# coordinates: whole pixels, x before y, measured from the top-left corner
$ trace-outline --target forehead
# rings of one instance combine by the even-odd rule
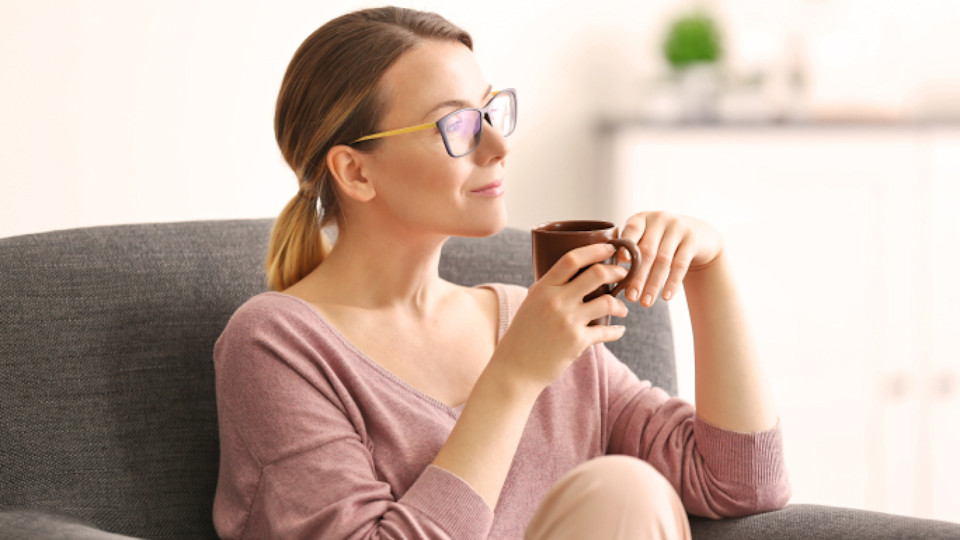
[[[475,106],[483,105],[479,102],[488,84],[472,51],[460,42],[427,40],[407,51],[396,60],[384,74],[381,80],[382,89],[387,100],[386,119],[420,118],[439,103],[451,100],[462,100]]]

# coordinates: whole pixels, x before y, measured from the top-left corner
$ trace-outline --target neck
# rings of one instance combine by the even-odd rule
[[[312,288],[326,302],[368,309],[397,310],[419,317],[428,316],[440,302],[449,284],[439,277],[439,263],[442,246],[446,240],[445,236],[405,234],[396,230],[386,233],[380,229],[373,234],[369,229],[359,227],[342,229],[330,254],[304,284]]]

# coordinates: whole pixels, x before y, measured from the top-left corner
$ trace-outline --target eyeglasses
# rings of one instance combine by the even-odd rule
[[[513,133],[516,123],[516,115],[517,107],[515,89],[506,89],[494,93],[490,101],[482,108],[465,108],[454,111],[444,116],[436,122],[392,130],[361,137],[350,144],[433,128],[434,126],[438,128],[448,154],[454,158],[468,155],[478,147],[482,132],[483,118],[505,137]]]

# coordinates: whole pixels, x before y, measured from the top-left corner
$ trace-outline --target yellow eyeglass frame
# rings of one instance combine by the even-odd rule
[[[480,109],[471,108],[459,109],[448,114],[435,122],[423,124],[386,131],[364,136],[353,141],[348,144],[353,144],[371,140],[420,131],[436,127],[438,128],[441,121],[449,116],[464,110],[476,110],[481,112],[481,118],[486,112],[486,106]],[[511,89],[504,89],[492,93],[488,104],[501,93],[508,93],[513,96],[514,110],[514,116],[516,113],[516,101],[515,90]],[[461,157],[468,154],[473,151],[475,147],[465,154],[457,155],[453,155],[446,140],[441,128],[441,135],[444,136],[444,144],[449,154],[453,157]]]

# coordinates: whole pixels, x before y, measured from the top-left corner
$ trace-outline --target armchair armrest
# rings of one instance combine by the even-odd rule
[[[821,540],[833,539],[856,540],[894,539],[953,540],[960,538],[960,524],[847,508],[816,505],[797,504],[788,506],[782,510],[740,518],[716,520],[690,516],[693,539],[704,540],[750,540],[754,539],[803,540]]]
[[[133,540],[133,537],[124,536],[110,533],[97,529],[73,517],[57,514],[34,511],[2,511],[0,515],[0,538],[43,540]]]

